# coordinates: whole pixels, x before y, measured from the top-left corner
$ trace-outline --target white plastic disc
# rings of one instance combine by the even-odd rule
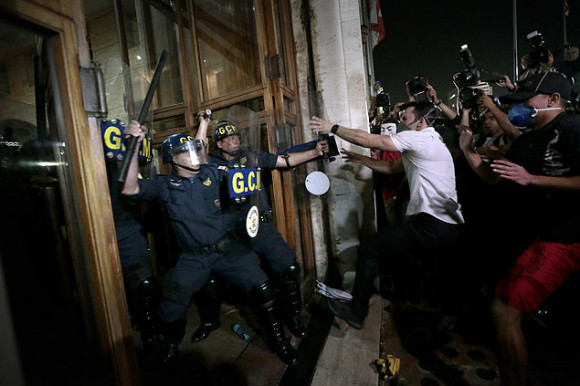
[[[305,181],[305,185],[308,191],[312,194],[316,195],[320,195],[324,194],[329,190],[330,184],[329,178],[323,173],[319,171],[310,172],[306,177]]]
[[[258,233],[260,220],[258,208],[255,204],[250,209],[247,214],[246,221],[246,228],[248,235],[252,238],[256,237]]]

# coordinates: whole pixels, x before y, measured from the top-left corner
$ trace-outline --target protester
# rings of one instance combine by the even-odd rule
[[[435,258],[434,250],[442,260],[451,258],[450,249],[460,240],[463,217],[457,199],[453,161],[450,153],[444,144],[440,136],[430,124],[435,112],[431,102],[410,102],[402,107],[401,123],[407,128],[392,136],[385,136],[370,134],[362,130],[350,129],[313,116],[310,122],[311,128],[318,133],[332,133],[356,145],[387,151],[397,151],[402,153],[402,159],[392,162],[384,161],[383,167],[374,169],[386,173],[405,173],[409,181],[410,199],[407,210],[408,221],[397,226],[385,228],[361,243],[358,253],[355,284],[352,292],[353,298],[352,303],[342,303],[331,298],[328,302],[329,310],[336,316],[347,321],[353,328],[362,328],[369,309],[369,301],[373,293],[373,280],[376,274],[379,259],[385,259],[394,270],[404,271],[409,254],[415,254],[422,259]]]
[[[502,199],[510,205],[509,216],[515,220],[511,243],[526,242],[525,247],[507,276],[497,285],[491,311],[496,332],[498,365],[500,369],[502,385],[526,385],[528,356],[525,339],[522,328],[522,315],[536,310],[570,275],[580,270],[580,201],[577,194],[580,188],[580,116],[563,113],[566,102],[570,97],[571,87],[567,77],[555,72],[543,72],[531,76],[519,84],[516,93],[506,95],[503,99],[511,103],[518,103],[507,113],[510,121],[529,128],[527,132],[521,134],[511,145],[504,160],[497,160],[488,165],[473,148],[473,132],[466,126],[461,127],[460,146],[473,170],[485,181],[502,189]]]

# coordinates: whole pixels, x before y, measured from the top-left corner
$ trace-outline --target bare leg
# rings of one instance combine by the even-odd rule
[[[505,386],[526,385],[527,364],[528,360],[527,346],[521,325],[522,313],[518,310],[495,298],[491,306],[491,312],[492,318],[496,331],[497,359],[501,377],[501,385]]]

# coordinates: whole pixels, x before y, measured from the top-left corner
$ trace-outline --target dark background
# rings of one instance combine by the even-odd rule
[[[385,91],[390,93],[392,103],[406,101],[405,82],[420,74],[427,77],[442,98],[447,100],[446,96],[455,89],[451,75],[464,69],[459,54],[461,44],[468,44],[474,58],[476,67],[508,75],[510,79],[514,79],[512,4],[511,0],[465,1],[450,0],[411,1],[380,0],[381,8],[387,36],[375,48],[373,52],[376,79],[382,82]],[[535,30],[542,32],[545,42],[554,51],[564,42],[562,0],[545,1],[531,0],[519,0],[517,4],[518,58],[532,49],[530,43],[526,38],[527,34]],[[568,0],[570,11],[566,21],[568,42],[573,45],[580,45],[580,0]],[[494,86],[494,94],[498,96],[507,93],[504,89]]]

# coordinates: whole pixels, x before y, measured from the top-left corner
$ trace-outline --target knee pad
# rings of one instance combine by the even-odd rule
[[[287,281],[299,281],[300,279],[300,266],[296,263],[294,263],[294,264],[288,267],[283,271],[282,270],[281,276],[282,280]]]
[[[274,302],[274,293],[272,288],[268,280],[266,280],[260,283],[259,283],[253,287],[250,291],[250,296],[254,303],[261,306],[265,306],[269,305]]]
[[[134,292],[140,297],[145,297],[154,296],[158,294],[159,288],[157,281],[154,276],[150,276],[140,282]]]
[[[205,296],[209,296],[213,298],[219,296],[223,292],[224,286],[224,285],[221,280],[213,276],[212,275],[206,284],[205,284],[199,292]]]

